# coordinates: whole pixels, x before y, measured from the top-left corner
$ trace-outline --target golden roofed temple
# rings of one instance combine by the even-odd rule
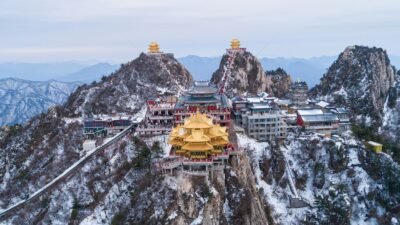
[[[232,39],[231,44],[231,49],[240,49],[240,41],[239,40],[235,38],[236,39]]]
[[[183,156],[192,159],[207,159],[214,155],[220,154],[224,152],[225,147],[229,144],[228,138],[228,134],[225,127],[218,125],[213,124],[212,119],[205,114],[196,113],[191,115],[190,117],[185,120],[184,124],[176,127],[171,131],[169,142],[172,146],[175,151],[175,154]]]
[[[148,49],[148,53],[161,53],[158,43],[155,42],[151,42],[149,45]]]

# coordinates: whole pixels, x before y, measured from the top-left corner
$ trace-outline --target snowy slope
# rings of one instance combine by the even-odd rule
[[[0,103],[0,126],[8,124],[24,123],[25,122],[34,116],[47,110],[51,106],[52,106],[64,103],[68,97],[77,87],[79,83],[75,82],[70,82],[70,83],[54,81],[55,80],[47,81],[30,81],[13,78],[9,78],[0,80]]]
[[[384,104],[388,97],[390,90],[395,84],[395,68],[391,65],[386,51],[381,48],[358,46],[349,46],[339,56],[337,60],[330,66],[327,72],[321,79],[321,83],[310,91],[313,96],[332,103],[348,106],[351,111],[355,120],[360,123],[368,125],[375,125],[380,126],[382,122]]]
[[[302,221],[306,221],[310,224],[320,224],[328,221],[328,224],[338,224],[339,220],[333,218],[341,217],[340,223],[349,224],[380,224],[384,221],[391,221],[393,217],[399,219],[400,215],[395,213],[388,213],[393,209],[378,197],[366,198],[380,189],[382,193],[386,193],[387,187],[381,185],[381,180],[373,175],[370,170],[370,163],[363,158],[366,154],[371,158],[382,161],[381,167],[387,164],[397,169],[398,165],[391,160],[387,161],[387,156],[374,154],[364,149],[359,148],[360,143],[353,139],[350,134],[345,134],[344,138],[324,139],[314,134],[297,134],[291,133],[283,145],[279,146],[272,146],[266,143],[260,143],[244,135],[239,135],[239,145],[246,148],[253,162],[253,167],[259,188],[264,194],[264,198],[271,208],[273,218],[279,224],[298,224]],[[293,196],[288,184],[287,169],[278,170],[282,163],[283,168],[286,160],[294,177],[295,184],[299,196],[310,203],[315,208],[289,208],[289,196]],[[320,197],[329,203],[317,205]],[[329,212],[323,210],[328,205],[330,204]],[[284,157],[283,161],[280,156]]]

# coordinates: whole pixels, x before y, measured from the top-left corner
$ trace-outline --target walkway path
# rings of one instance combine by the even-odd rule
[[[90,151],[84,156],[58,176],[50,182],[32,194],[26,199],[22,200],[19,202],[0,212],[0,219],[4,219],[8,215],[16,211],[21,208],[28,203],[34,200],[39,198],[40,196],[48,191],[52,188],[59,182],[63,180],[72,174],[76,173],[81,166],[89,159],[97,153],[116,143],[130,133],[134,128],[136,124],[134,123],[121,132],[116,135],[112,138],[98,147]]]

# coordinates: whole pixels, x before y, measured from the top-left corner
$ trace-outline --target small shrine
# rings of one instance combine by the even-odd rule
[[[149,45],[148,49],[148,53],[152,54],[163,53],[160,50],[160,48],[158,44],[159,43],[153,42],[152,41]]]
[[[246,50],[246,48],[242,48],[241,45],[240,40],[239,40],[235,38],[231,40],[230,48],[228,49],[227,50],[228,55],[230,53],[244,53]]]
[[[231,49],[239,49],[240,47],[240,41],[239,40],[235,38],[235,40],[234,38],[231,42]]]

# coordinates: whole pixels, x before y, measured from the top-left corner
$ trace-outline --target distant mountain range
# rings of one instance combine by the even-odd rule
[[[51,106],[64,103],[70,94],[76,89],[79,84],[78,82],[61,82],[52,80],[48,81],[30,81],[14,78],[9,78],[5,79],[0,79],[0,126],[7,124],[11,124],[24,123],[32,117],[42,112],[45,112]]]
[[[73,62],[58,62],[56,63],[0,63],[0,78],[7,78],[11,77],[16,78],[27,80],[38,81],[57,80],[62,81],[78,81],[87,83],[91,82],[95,80],[100,80],[103,75],[108,75],[118,69],[120,65],[105,63],[99,63],[90,65]]]
[[[55,79],[62,81],[78,81],[82,82],[87,83],[91,82],[95,80],[100,80],[102,76],[104,76],[109,75],[117,70],[120,66],[106,63],[99,63],[94,65],[83,68],[78,71],[60,77]]]

